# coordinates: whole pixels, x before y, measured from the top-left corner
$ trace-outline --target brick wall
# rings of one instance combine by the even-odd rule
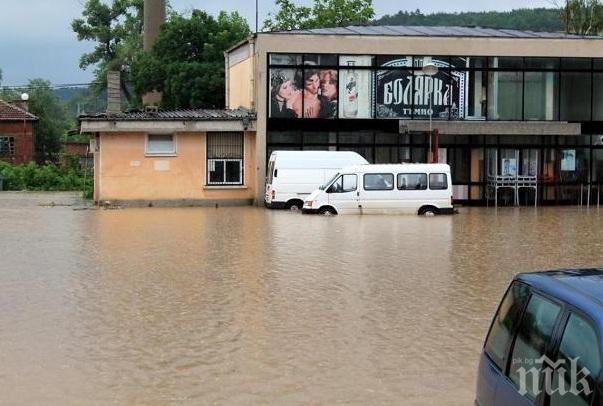
[[[16,165],[31,162],[34,158],[34,147],[33,126],[33,122],[29,121],[25,122],[21,121],[0,121],[0,137],[6,136],[15,138],[15,154],[7,156],[0,156],[0,160]]]

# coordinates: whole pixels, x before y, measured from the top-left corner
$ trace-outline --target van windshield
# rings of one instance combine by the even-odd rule
[[[324,190],[336,179],[340,176],[340,173],[337,173],[332,177],[324,184],[318,189],[323,190]]]

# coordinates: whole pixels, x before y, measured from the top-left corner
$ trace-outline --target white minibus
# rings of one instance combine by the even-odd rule
[[[351,166],[342,169],[331,179],[305,199],[302,213],[339,214],[381,214],[410,213],[422,215],[450,214],[454,213],[452,198],[452,185],[449,165],[443,164],[380,164],[372,165]]]
[[[265,203],[268,208],[283,208],[295,210],[302,208],[304,199],[318,187],[323,184],[342,168],[347,166],[369,164],[364,158],[355,152],[347,151],[273,151],[270,157],[267,168]]]

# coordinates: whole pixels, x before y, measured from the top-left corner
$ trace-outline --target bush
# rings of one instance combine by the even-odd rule
[[[82,191],[85,198],[92,198],[93,190],[93,175],[91,170],[80,169],[72,165],[64,166],[59,167],[53,164],[43,165],[38,165],[34,163],[30,163],[17,166],[12,166],[7,163],[0,161],[0,175],[3,179],[3,189],[9,191]]]

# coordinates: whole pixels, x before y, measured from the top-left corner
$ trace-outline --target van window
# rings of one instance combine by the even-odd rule
[[[321,189],[326,189],[334,180],[340,176],[340,174],[338,173],[336,173],[326,182],[321,186]]]
[[[506,294],[493,321],[488,337],[486,341],[485,350],[490,357],[500,370],[504,370],[504,361],[506,352],[510,346],[513,335],[520,320],[523,309],[529,295],[529,289],[525,284],[517,282],[513,282]]]
[[[357,190],[357,175],[353,174],[346,174],[339,177],[328,189],[327,193],[343,193],[352,192]]]
[[[540,392],[540,381],[538,376],[543,365],[537,362],[545,353],[550,343],[556,321],[561,311],[560,306],[534,293],[530,299],[518,330],[511,356],[509,379],[519,388],[523,387],[527,390],[526,396],[533,400]]]
[[[555,390],[551,396],[550,401],[551,406],[571,405],[582,406],[590,405],[596,389],[596,380],[601,370],[601,362],[597,335],[591,324],[581,317],[571,314],[565,329],[561,342],[557,361],[563,361],[559,368],[554,374],[551,388]],[[583,374],[572,377],[572,371],[583,371],[583,367],[588,370],[588,375]],[[576,383],[584,379],[588,388]],[[576,363],[577,369],[572,369],[572,362]],[[579,391],[579,393],[569,390],[574,387]]]
[[[274,169],[275,161],[270,161],[268,167],[268,178],[267,182],[268,184],[272,184],[274,172]]]
[[[433,173],[429,175],[429,188],[432,190],[444,190],[448,188],[447,175],[443,173]]]
[[[409,174],[397,174],[398,190],[427,190],[427,174]]]
[[[364,178],[364,190],[371,191],[389,190],[393,190],[394,186],[394,174],[365,174],[363,180]]]

